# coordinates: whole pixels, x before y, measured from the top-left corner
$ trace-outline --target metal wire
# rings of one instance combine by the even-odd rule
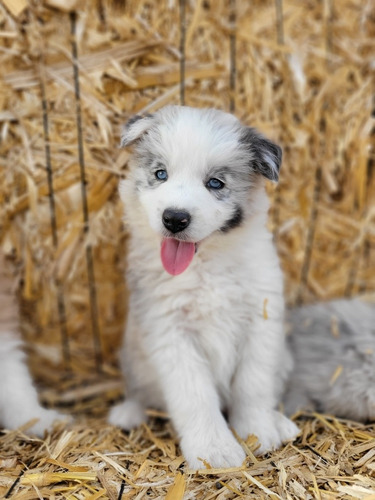
[[[237,12],[236,11],[236,0],[230,0],[230,12],[229,16],[230,28],[230,76],[229,80],[230,90],[230,99],[229,108],[231,113],[234,113],[236,108],[235,98],[237,69],[236,64],[236,25]]]
[[[284,35],[283,14],[283,5],[282,0],[275,0],[276,15],[277,37],[277,43],[280,45],[284,45]]]
[[[351,297],[354,293],[358,275],[362,265],[366,268],[369,263],[371,248],[371,244],[367,235],[365,235],[364,240],[358,250],[353,256],[344,295],[347,297]],[[326,34],[326,51],[327,53],[332,50],[332,29],[329,29],[333,16],[333,0],[326,0],[325,10],[326,10],[327,25]],[[371,182],[372,173],[371,170],[371,158],[372,148],[370,148],[369,155],[367,160],[366,177],[365,185],[368,186]],[[373,93],[371,116],[375,118],[375,76],[373,76]],[[366,281],[360,281],[358,288],[358,292],[365,293],[367,289],[367,285]],[[375,135],[375,125],[370,133],[373,138]],[[366,209],[362,213],[362,218],[366,217]]]
[[[118,499],[116,500],[122,500],[123,496],[123,495],[125,488],[126,483],[124,479],[122,479],[122,480],[119,492]]]
[[[23,476],[30,466],[32,462],[32,460],[29,460],[23,467],[14,481],[6,493],[4,497],[6,499],[10,498],[12,496],[13,492]]]
[[[272,215],[274,228],[274,234],[275,242],[277,242],[279,234],[280,220],[281,193],[280,183],[278,183],[275,192],[273,204],[273,211]],[[275,0],[276,20],[277,41],[278,45],[284,45],[284,37],[283,14],[283,5],[282,0]]]
[[[44,56],[42,50],[42,57],[40,69],[40,83],[43,119],[43,130],[45,150],[46,166],[50,212],[50,223],[54,249],[56,250],[58,246],[58,238],[55,201],[53,181],[53,173],[51,157],[49,130],[49,126],[48,107],[45,88],[44,67]],[[65,368],[69,371],[71,370],[71,358],[68,333],[67,329],[66,312],[63,285],[56,276],[54,281],[57,291],[57,302],[60,330],[61,343]]]
[[[315,173],[314,193],[313,197],[312,206],[306,241],[304,257],[301,272],[299,285],[297,293],[296,302],[297,306],[303,304],[303,291],[307,285],[308,276],[310,268],[313,246],[316,228],[316,224],[318,215],[318,205],[320,197],[322,182],[322,170],[320,166],[318,166]]]
[[[89,234],[89,213],[87,200],[85,163],[83,141],[81,104],[80,97],[79,69],[78,64],[78,52],[76,38],[76,12],[71,12],[70,17],[71,23],[73,75],[74,79],[76,110],[77,139],[78,147],[78,154],[80,171],[81,189],[82,207],[84,227],[84,235]],[[96,286],[93,255],[91,243],[86,243],[86,261],[89,286],[90,308],[92,329],[94,345],[96,367],[98,372],[101,372],[102,366],[102,358],[101,338],[99,326]]]
[[[185,89],[186,67],[186,4],[185,0],[179,0],[180,14],[180,103],[182,106],[185,105]]]
[[[304,258],[301,270],[300,280],[296,302],[299,306],[303,301],[303,290],[307,285],[312,256],[313,247],[318,217],[318,205],[320,198],[322,187],[322,168],[319,164],[316,169],[315,175],[314,192],[311,212],[306,242]],[[331,60],[330,56],[332,52],[332,33],[333,11],[332,0],[324,0],[325,17],[326,23],[326,36],[325,40],[326,50],[325,60],[326,64],[326,71],[330,72],[330,64]],[[329,105],[326,99],[323,103],[323,113],[326,114],[329,112]],[[322,127],[326,127],[327,121],[323,115]],[[327,144],[325,143],[321,146],[325,149],[327,148]]]

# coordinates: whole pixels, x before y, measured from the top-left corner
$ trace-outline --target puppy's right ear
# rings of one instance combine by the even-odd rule
[[[144,116],[140,115],[136,115],[131,118],[125,125],[122,132],[121,141],[121,147],[125,147],[133,143],[138,139],[151,127],[153,120],[154,116],[151,114],[149,114]]]

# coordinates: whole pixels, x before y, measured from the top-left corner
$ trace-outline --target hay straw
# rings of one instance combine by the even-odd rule
[[[21,15],[23,11],[27,8],[27,1],[25,0],[4,0],[4,4],[12,15],[17,18]]]
[[[256,0],[251,3],[237,0],[235,30],[229,0],[185,2],[186,44],[182,57],[178,0],[110,2],[79,2],[76,29],[86,187],[90,227],[85,234],[82,209],[69,12],[72,7],[55,0],[46,3],[5,0],[0,6],[0,81],[0,242],[5,254],[13,256],[21,282],[19,297],[22,308],[22,327],[30,347],[30,365],[38,381],[43,384],[42,399],[52,405],[68,406],[73,413],[103,417],[109,404],[122,396],[115,359],[126,315],[127,292],[123,277],[126,234],[122,225],[122,208],[117,195],[118,180],[125,175],[129,153],[118,149],[121,126],[134,112],[150,112],[181,99],[181,63],[185,70],[184,99],[188,106],[214,106],[228,111],[235,103],[236,113],[245,124],[256,126],[284,147],[284,160],[279,187],[267,186],[272,202],[269,225],[275,234],[285,277],[288,304],[375,291],[375,244],[374,103],[373,40],[375,28],[370,2],[332,1]],[[265,498],[271,494],[285,498],[364,498],[373,495],[373,428],[324,417],[300,416],[302,436],[297,443],[258,461],[254,456],[255,442],[244,443],[249,459],[245,471],[203,471],[199,474],[178,473],[182,460],[169,425],[144,427],[127,436],[98,422],[72,427],[68,446],[55,447],[67,437],[59,427],[42,441],[6,431],[0,438],[0,491],[5,494],[22,472],[25,477],[13,487],[15,498],[117,498],[122,488],[122,498],[164,498],[167,494],[192,498]],[[96,365],[90,325],[89,282],[85,268],[86,249],[91,247],[95,274],[98,326],[102,333],[102,376],[92,375]],[[60,339],[59,293],[64,299],[72,372],[65,374]],[[56,474],[83,472],[95,475],[95,479],[73,480],[71,476],[58,483]],[[54,189],[55,237],[51,231],[50,188]],[[235,81],[229,79],[234,60],[230,35],[235,36]],[[48,123],[48,136],[43,136],[43,92]],[[50,155],[50,179],[46,167],[46,147]],[[61,450],[58,458],[51,459],[54,450]],[[321,173],[317,187],[315,172]]]
[[[301,429],[301,436],[296,443],[287,445],[283,449],[259,458],[254,463],[249,456],[242,468],[220,469],[205,469],[195,472],[186,469],[169,423],[152,419],[148,431],[145,426],[126,434],[97,420],[92,420],[71,425],[69,430],[64,430],[60,424],[43,440],[33,439],[18,431],[6,432],[0,437],[0,495],[6,495],[15,483],[8,497],[19,500],[40,498],[127,498],[212,499],[236,498],[329,499],[371,498],[375,491],[374,466],[375,447],[374,426],[364,425],[320,415],[310,416],[306,414],[300,416],[297,422]],[[155,436],[163,445],[162,449],[149,436]]]
[[[178,102],[181,70],[179,8],[165,1],[150,9],[144,2],[128,2],[123,8],[104,1],[100,14],[106,22],[98,22],[99,11],[84,3],[77,15],[78,68],[80,73],[82,124],[90,230],[85,236],[81,213],[74,88],[69,15],[38,4],[28,10],[27,19],[16,19],[3,9],[3,41],[1,102],[6,103],[0,115],[3,153],[0,194],[0,225],[8,230],[4,244],[18,259],[23,280],[21,295],[25,309],[24,329],[36,344],[58,345],[60,334],[58,295],[64,296],[67,321],[66,328],[72,355],[92,357],[89,303],[84,265],[86,249],[92,247],[98,306],[98,323],[103,335],[103,360],[112,363],[114,348],[118,345],[125,314],[126,292],[122,277],[125,235],[121,223],[121,207],[116,193],[119,177],[123,176],[129,153],[117,151],[121,125],[132,113],[152,111],[165,104]],[[374,222],[375,177],[368,162],[372,147],[372,84],[370,38],[372,23],[368,8],[353,7],[349,0],[338,10],[328,4],[295,5],[291,2],[258,2],[256,10],[236,1],[236,28],[233,34],[232,6],[220,0],[213,9],[200,1],[195,9],[186,4],[185,103],[229,109],[235,83],[237,115],[246,123],[257,126],[284,146],[284,163],[278,191],[269,186],[270,196],[277,199],[269,222],[275,231],[286,280],[288,303],[328,298],[375,289]],[[51,220],[48,195],[53,187],[57,246],[54,252],[49,227]],[[45,88],[45,113],[48,117],[49,137],[42,141],[41,82]],[[236,36],[236,79],[230,81],[231,52],[230,33]],[[46,146],[50,152],[52,183],[46,172]],[[321,186],[314,190],[314,174],[321,171]]]

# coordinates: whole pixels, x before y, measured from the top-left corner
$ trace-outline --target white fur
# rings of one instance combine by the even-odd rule
[[[4,261],[0,253],[0,425],[10,429],[15,429],[35,418],[39,419],[29,430],[34,433],[41,436],[46,428],[50,427],[55,419],[61,417],[57,411],[44,409],[39,403],[37,393],[26,365],[21,341],[17,332],[17,309],[9,285],[9,279],[4,272]]]
[[[19,427],[35,418],[39,420],[30,428],[30,432],[42,436],[45,429],[49,428],[55,420],[62,417],[57,411],[43,408],[38,401],[38,395],[27,368],[21,346],[21,342],[15,338],[14,333],[8,334],[1,332],[0,339],[0,424],[9,429],[14,429]]]
[[[212,467],[240,466],[246,454],[231,432],[231,426],[245,440],[250,433],[258,436],[261,453],[280,446],[282,442],[293,439],[298,432],[296,425],[276,410],[280,391],[291,365],[284,343],[283,322],[284,310],[282,276],[271,236],[266,227],[268,204],[261,175],[251,169],[252,153],[240,146],[239,137],[243,128],[233,116],[218,111],[168,107],[147,118],[148,128],[137,127],[142,130],[130,168],[128,179],[121,184],[121,196],[125,204],[125,215],[131,236],[129,244],[127,281],[130,291],[129,314],[121,360],[127,384],[127,401],[111,410],[109,421],[127,430],[144,421],[144,409],[150,406],[168,410],[181,442],[182,451],[190,468],[201,468],[205,459]],[[171,207],[188,210],[192,217],[191,224],[179,237],[199,243],[196,255],[186,271],[178,276],[171,276],[163,269],[160,257],[161,239],[167,234],[161,220],[164,209]],[[219,199],[205,187],[206,179],[219,171],[226,166],[226,182],[229,187],[226,199]],[[161,165],[168,170],[168,180],[160,185],[147,186],[147,176]],[[244,219],[239,226],[224,232],[220,230],[240,205]],[[135,139],[131,124],[124,133],[123,144]],[[277,167],[271,153],[271,169]],[[228,412],[228,424],[222,413],[222,409]],[[263,313],[267,300],[267,316]],[[268,162],[266,151],[262,160]]]

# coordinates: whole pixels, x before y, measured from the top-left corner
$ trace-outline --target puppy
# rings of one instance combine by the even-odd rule
[[[39,403],[37,392],[34,386],[26,365],[20,337],[18,333],[18,313],[14,297],[11,291],[11,281],[6,272],[6,267],[4,258],[0,251],[0,425],[10,429],[16,428],[35,418],[39,419],[29,431],[41,436],[46,428],[50,427],[54,420],[61,416],[56,411],[44,409]]]
[[[284,308],[282,276],[272,237],[266,228],[268,203],[264,187],[264,179],[278,180],[282,150],[253,129],[244,126],[232,115],[212,109],[195,109],[187,107],[169,106],[147,117],[135,116],[124,128],[121,146],[136,145],[127,180],[121,183],[120,190],[130,235],[127,281],[131,293],[127,325],[121,361],[127,385],[127,400],[112,409],[109,418],[111,423],[126,429],[139,425],[145,418],[144,408],[149,406],[167,410],[180,439],[181,448],[190,469],[203,468],[203,459],[213,467],[241,466],[246,454],[232,433],[230,427],[243,439],[254,433],[260,442],[259,453],[270,450],[295,437],[298,432],[297,426],[276,409],[280,393],[291,364],[284,342],[283,323]]]
[[[296,362],[285,392],[284,402],[286,411],[291,414],[300,409],[310,409],[356,420],[375,420],[375,304],[358,299],[341,299],[324,303],[306,306],[288,311],[287,322],[289,327],[288,344]]]

